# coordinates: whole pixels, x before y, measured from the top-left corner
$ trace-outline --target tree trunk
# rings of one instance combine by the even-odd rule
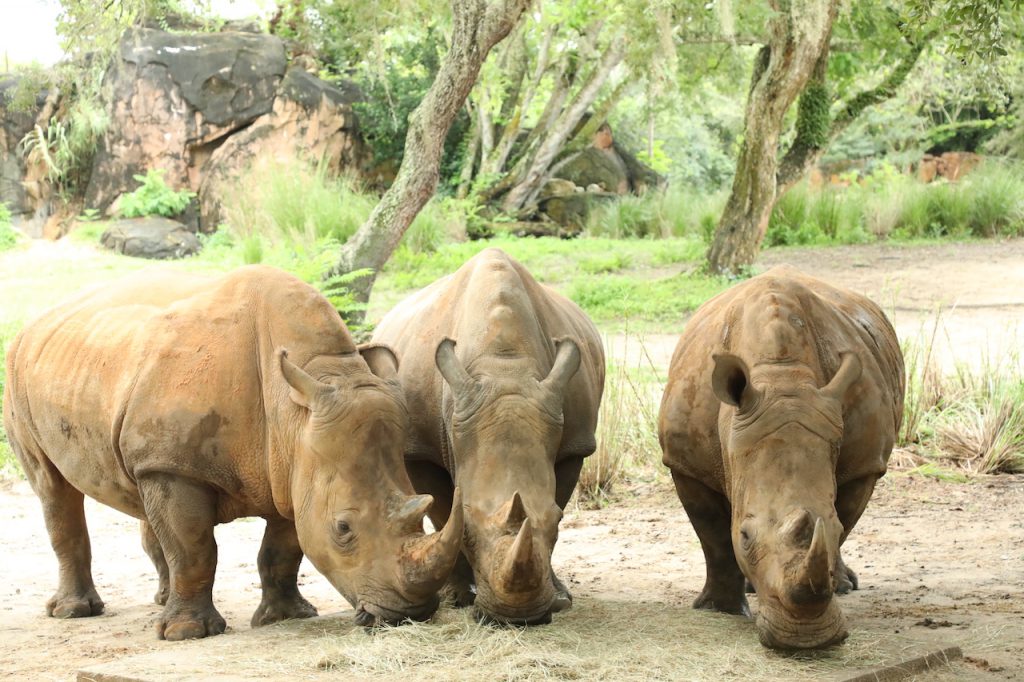
[[[774,0],[770,2],[774,14],[769,22],[769,41],[760,51],[756,60],[745,112],[744,138],[739,155],[732,190],[708,253],[709,271],[721,274],[736,274],[753,263],[762,243],[776,195],[777,149],[785,113],[803,90],[822,52],[826,50],[839,0]]]
[[[376,275],[397,246],[408,227],[436,189],[445,139],[451,125],[476,81],[482,64],[493,46],[506,37],[529,4],[529,0],[451,0],[453,22],[450,47],[429,90],[410,118],[403,159],[396,178],[366,221],[344,246],[328,277],[368,268],[374,273],[349,285],[355,298],[363,304],[368,301]]]
[[[539,188],[549,167],[588,108],[594,101],[611,72],[622,60],[625,54],[625,36],[619,35],[614,38],[589,78],[544,137],[538,148],[528,169],[518,184],[511,189],[502,202],[504,210],[512,212],[523,206]]]

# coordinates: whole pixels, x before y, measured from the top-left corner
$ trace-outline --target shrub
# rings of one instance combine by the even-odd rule
[[[120,214],[127,218],[157,215],[168,217],[173,217],[182,213],[196,194],[187,190],[176,191],[168,187],[163,177],[165,171],[161,169],[151,169],[144,175],[135,175],[134,179],[142,184],[133,192],[123,195],[120,204]]]
[[[705,242],[710,241],[710,236],[718,222],[727,196],[725,192],[704,192],[685,187],[670,187],[664,190],[652,190],[641,196],[625,195],[605,205],[600,206],[591,213],[586,230],[589,235],[616,238],[644,237],[663,238],[706,235]]]

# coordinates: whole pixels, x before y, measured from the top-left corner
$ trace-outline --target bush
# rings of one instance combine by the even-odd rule
[[[129,218],[156,215],[167,217],[173,217],[182,213],[196,194],[187,190],[176,191],[167,186],[163,178],[165,170],[161,169],[151,169],[144,175],[137,175],[133,176],[135,180],[141,183],[140,187],[133,192],[123,195],[120,202],[120,212],[123,217]]]
[[[725,192],[703,192],[685,187],[670,187],[664,190],[648,192],[642,196],[625,195],[594,210],[588,220],[586,230],[589,235],[619,239],[626,238],[662,238],[707,235],[706,241],[710,241],[710,236],[718,222],[727,196]]]

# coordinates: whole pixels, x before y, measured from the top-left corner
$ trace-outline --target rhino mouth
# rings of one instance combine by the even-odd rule
[[[428,620],[434,614],[440,602],[436,596],[424,604],[405,607],[399,610],[368,602],[361,601],[356,611],[355,620],[356,624],[365,627],[372,627],[385,625],[392,626],[400,625],[406,622],[420,622]]]
[[[497,613],[478,607],[475,610],[475,615],[478,622],[483,625],[489,625],[511,627],[524,626],[543,625],[550,624],[552,620],[552,613],[551,609],[546,609],[542,611],[531,614],[523,614],[507,615]]]
[[[842,643],[848,636],[845,618],[833,599],[821,614],[813,618],[803,619],[795,618],[767,601],[760,606],[756,621],[760,643],[765,647],[782,650],[797,650],[825,648]]]

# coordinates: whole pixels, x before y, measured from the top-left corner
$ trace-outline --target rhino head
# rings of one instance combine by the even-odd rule
[[[757,628],[764,646],[791,649],[818,648],[842,641],[847,635],[845,620],[834,597],[839,546],[844,532],[835,510],[837,457],[843,434],[842,401],[848,389],[861,375],[861,363],[855,353],[845,353],[835,377],[824,387],[817,388],[812,370],[800,364],[760,365],[752,372],[740,357],[730,354],[714,355],[713,389],[720,402],[735,409],[721,409],[719,424],[728,492],[732,507],[731,535],[738,566],[757,591],[758,605]]]
[[[577,343],[567,339],[556,340],[555,360],[547,377],[536,377],[531,358],[519,365],[514,360],[483,357],[474,362],[472,377],[455,354],[455,341],[445,338],[436,349],[435,361],[450,390],[448,433],[456,462],[452,476],[464,493],[466,506],[464,551],[473,569],[477,590],[475,605],[481,620],[514,624],[549,623],[551,612],[568,606],[567,600],[557,600],[550,558],[556,542],[562,511],[556,502],[555,460],[562,437],[564,397],[568,383],[581,364]]]
[[[286,350],[279,351],[280,370],[290,389],[290,399],[303,409],[290,483],[292,506],[299,543],[307,558],[357,610],[356,621],[362,625],[426,619],[438,608],[438,592],[454,566],[460,550],[463,523],[461,503],[454,505],[450,520],[441,533],[424,536],[423,520],[434,499],[428,495],[415,495],[402,461],[408,422],[405,403],[396,380],[397,361],[389,348],[375,346],[360,350],[365,365],[354,355],[345,365],[318,372],[326,377],[318,380],[288,360]]]

